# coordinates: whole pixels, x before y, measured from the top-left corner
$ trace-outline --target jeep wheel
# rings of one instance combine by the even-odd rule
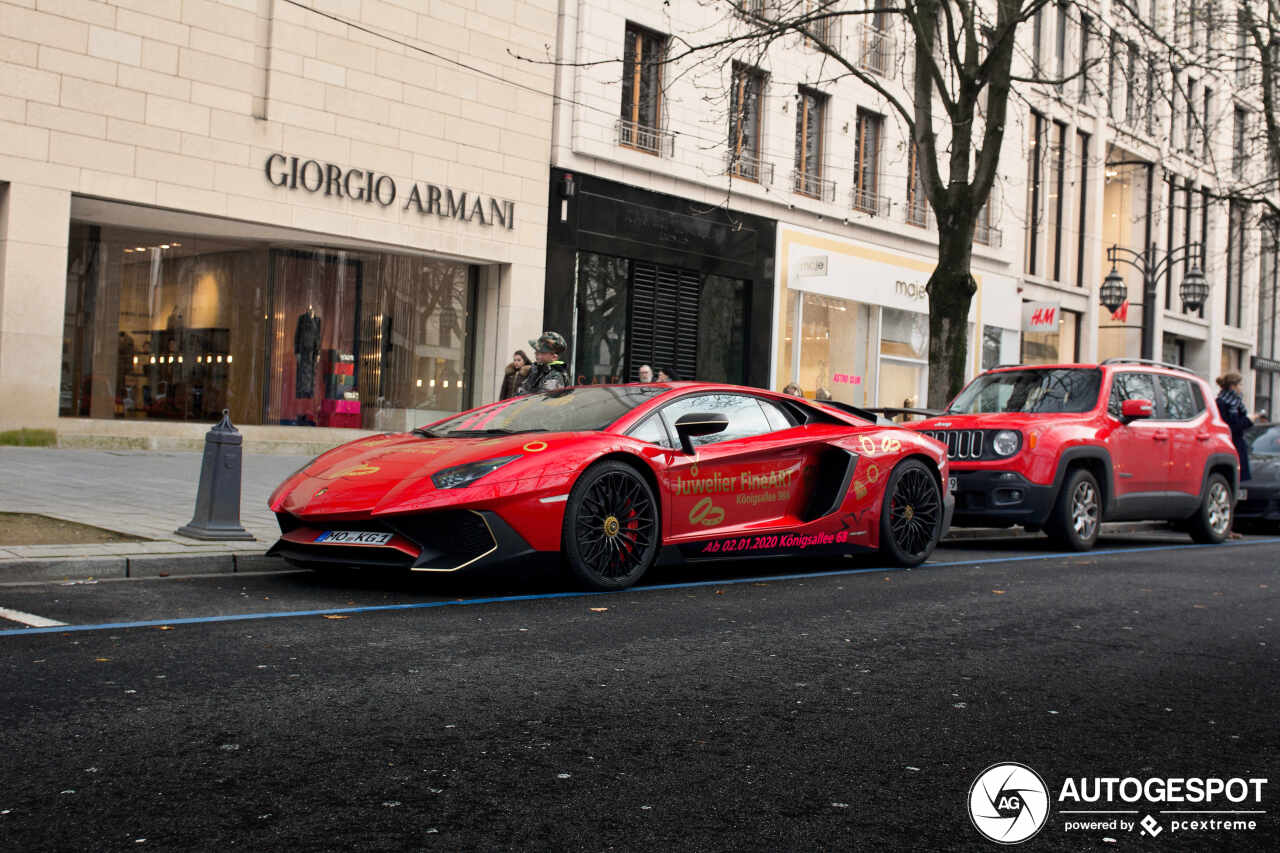
[[[1085,551],[1092,549],[1096,543],[1100,531],[1101,513],[1100,493],[1096,479],[1089,471],[1078,467],[1069,474],[1044,529],[1055,543],[1066,550]]]
[[[1231,490],[1228,481],[1220,474],[1212,474],[1209,479],[1200,507],[1189,520],[1188,531],[1196,542],[1207,544],[1218,544],[1226,539],[1231,528],[1233,517],[1233,506]]]

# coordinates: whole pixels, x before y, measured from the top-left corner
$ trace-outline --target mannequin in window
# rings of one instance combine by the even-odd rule
[[[314,394],[316,365],[319,355],[322,325],[322,319],[315,314],[313,306],[309,305],[306,312],[299,316],[295,333],[294,347],[296,363],[295,380],[295,398],[312,398]]]

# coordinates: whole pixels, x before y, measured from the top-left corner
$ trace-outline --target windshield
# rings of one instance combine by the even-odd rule
[[[484,407],[466,412],[418,430],[434,436],[452,435],[497,435],[521,432],[594,431],[603,429],[637,406],[669,390],[665,385],[628,385],[624,386],[588,386],[572,387],[534,395],[512,398]]]
[[[1051,369],[1030,368],[1026,369],[982,374],[966,387],[947,410],[949,414],[1024,413],[1082,413],[1092,410],[1096,404],[1101,382],[1101,371],[1095,368],[1057,368]]]
[[[1248,443],[1251,455],[1260,455],[1273,456],[1280,455],[1280,425],[1273,425],[1269,424],[1256,426],[1245,432],[1245,439]]]

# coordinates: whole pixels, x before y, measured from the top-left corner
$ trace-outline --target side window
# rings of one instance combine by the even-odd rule
[[[796,425],[796,420],[781,407],[768,400],[758,400],[773,431],[784,430]]]
[[[670,448],[674,446],[671,441],[664,425],[658,415],[651,415],[631,430],[628,434],[633,438],[665,448]]]
[[[1108,406],[1108,412],[1118,419],[1121,415],[1121,402],[1130,399],[1142,399],[1157,402],[1152,374],[1146,373],[1116,373],[1113,379],[1112,390]]]
[[[725,430],[719,433],[693,438],[693,445],[699,446],[755,436],[772,432],[772,427],[759,401],[754,397],[738,394],[704,394],[677,400],[663,408],[662,413],[673,434],[675,431],[675,423],[682,416],[692,413],[718,413],[726,415],[729,422]]]
[[[1158,378],[1165,397],[1166,418],[1173,420],[1185,420],[1195,417],[1203,408],[1203,402],[1199,395],[1193,393],[1193,384],[1188,379],[1160,374]]]

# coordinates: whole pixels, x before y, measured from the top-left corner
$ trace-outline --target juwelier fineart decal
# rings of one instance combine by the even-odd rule
[[[1256,832],[1268,812],[1262,808],[1266,777],[1066,777],[1058,791],[1054,814],[1050,814],[1053,803],[1043,778],[1028,766],[1007,761],[987,767],[969,788],[968,810],[975,829],[988,840],[1006,845],[1027,841],[1047,826],[1066,833],[1095,835],[1099,841],[1114,842],[1118,836],[1129,833],[1153,839],[1168,831],[1168,837],[1227,838],[1236,833]]]

